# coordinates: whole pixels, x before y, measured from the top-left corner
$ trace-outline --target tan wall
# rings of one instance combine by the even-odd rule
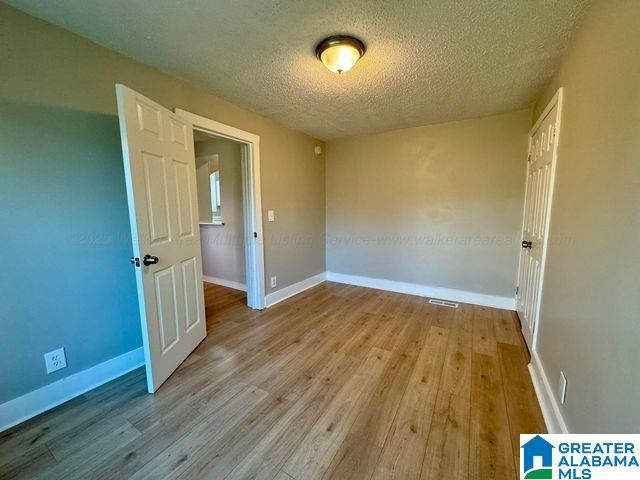
[[[562,409],[571,431],[587,433],[636,433],[640,431],[638,367],[640,363],[640,248],[640,121],[640,3],[635,0],[612,0],[593,3],[563,62],[561,68],[536,105],[536,115],[542,111],[559,86],[565,86],[565,99],[559,148],[555,194],[551,215],[550,238],[563,240],[549,245],[542,301],[538,349],[552,387],[557,386],[561,369],[565,372],[569,385],[567,403]]]
[[[200,225],[203,268],[204,275],[244,284],[246,283],[246,268],[244,248],[244,237],[241,150],[240,144],[230,140],[220,139],[212,139],[195,143],[195,149],[196,157],[204,155],[218,154],[218,166],[220,178],[221,202],[220,210],[224,225]],[[208,198],[200,208],[211,212],[211,201],[209,175],[209,167],[206,163],[206,169],[203,182],[199,182],[198,189],[199,198],[204,191],[203,197]],[[204,221],[211,222],[211,215]]]
[[[527,139],[531,113],[525,110],[502,115],[331,141],[327,147],[327,271],[456,289],[506,297],[514,297],[523,200]]]

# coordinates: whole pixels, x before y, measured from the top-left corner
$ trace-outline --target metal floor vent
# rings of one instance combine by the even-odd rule
[[[458,308],[459,304],[457,303],[443,300],[435,299],[429,299],[429,303],[432,304],[447,307],[454,308]]]

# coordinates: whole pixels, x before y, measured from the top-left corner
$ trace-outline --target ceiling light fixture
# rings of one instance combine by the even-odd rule
[[[318,59],[322,61],[326,68],[333,72],[340,74],[344,73],[350,70],[365,53],[365,46],[363,42],[357,38],[345,35],[334,35],[323,40],[316,46],[316,55]]]

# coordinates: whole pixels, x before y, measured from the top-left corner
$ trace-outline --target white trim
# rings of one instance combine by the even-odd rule
[[[213,133],[217,136],[220,136],[243,143],[250,143],[257,144],[261,141],[259,135],[254,134],[222,123],[187,111],[180,108],[174,108],[175,114],[188,121],[196,127],[198,127],[197,130],[207,133]]]
[[[529,371],[548,432],[549,433],[561,433],[565,434],[570,433],[559,405],[554,395],[547,376],[539,357],[536,351],[532,351],[531,363],[529,365]]]
[[[471,292],[454,289],[440,287],[436,287],[390,280],[343,274],[331,272],[327,272],[327,280],[335,282],[378,289],[407,294],[440,299],[456,302],[460,302],[511,310],[515,310],[515,299],[510,297],[504,297]]]
[[[317,285],[325,281],[326,279],[326,273],[323,272],[291,285],[271,293],[266,296],[266,306],[270,307],[284,300],[304,291]]]
[[[144,357],[143,348],[141,347],[64,378],[4,403],[0,405],[0,431],[3,431],[44,412],[144,365]]]
[[[208,276],[203,274],[203,280],[208,283],[219,285],[230,288],[247,292],[247,285],[242,283],[215,277]]]
[[[260,160],[260,136],[178,108],[174,108],[176,115],[191,123],[196,130],[236,141],[241,143],[243,194],[244,229],[246,233],[245,248],[247,305],[255,309],[262,309],[266,306],[265,286],[264,248],[261,197]]]

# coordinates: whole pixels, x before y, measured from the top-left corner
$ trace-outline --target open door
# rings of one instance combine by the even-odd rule
[[[116,85],[116,89],[133,249],[132,263],[135,269],[144,348],[148,391],[154,393],[160,386],[206,336],[206,330],[195,170],[195,161],[192,125],[165,108],[123,85]]]

